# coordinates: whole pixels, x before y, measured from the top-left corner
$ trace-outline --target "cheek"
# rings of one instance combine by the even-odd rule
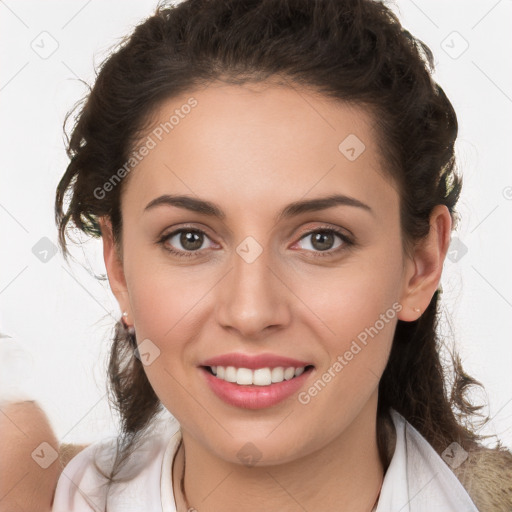
[[[150,364],[144,364],[144,370],[152,387],[164,406],[179,418],[186,416],[187,403],[190,407],[190,397],[185,391],[187,378],[186,367],[189,362],[185,361],[186,355],[186,343],[194,338],[194,327],[193,323],[194,307],[205,293],[198,287],[174,273],[157,267],[145,268],[140,266],[137,273],[132,273],[129,289],[139,350],[142,355],[144,347],[157,356],[151,358]]]
[[[309,432],[323,431],[322,441],[334,438],[349,425],[376,394],[381,376],[387,363],[397,320],[397,314],[401,307],[397,301],[400,270],[399,264],[389,265],[385,273],[373,266],[362,263],[334,273],[328,278],[315,282],[315,287],[310,286],[309,300],[305,301],[315,314],[313,320],[317,336],[326,355],[322,359],[322,367],[316,370],[315,378],[297,396],[297,421],[307,418]],[[319,440],[312,435],[309,448],[316,448]],[[296,442],[304,443],[304,436]],[[307,293],[304,288],[301,293]],[[311,294],[311,289],[317,290]]]
[[[159,390],[166,389],[165,393],[175,396],[181,389],[179,384],[185,381],[187,377],[186,371],[193,362],[187,345],[193,344],[201,332],[202,323],[197,316],[203,313],[205,303],[208,299],[208,291],[212,289],[218,280],[215,276],[206,276],[190,269],[174,268],[153,261],[153,264],[146,263],[128,266],[127,279],[138,345],[148,340],[155,344],[158,357],[152,364],[145,366],[145,371],[157,394],[164,401]],[[138,262],[150,260],[140,258]]]
[[[296,290],[298,295],[305,298],[305,302],[318,317],[332,332],[333,337],[340,337],[344,339],[355,336],[366,327],[372,325],[398,301],[401,284],[401,269],[397,261],[393,264],[384,266],[359,264],[351,265],[345,268],[331,269],[327,273],[316,274],[314,281],[303,282]]]
[[[171,341],[173,332],[182,329],[183,319],[194,314],[194,309],[208,290],[208,283],[194,275],[194,271],[187,270],[183,268],[175,268],[152,261],[154,263],[133,264],[129,267],[131,271],[127,276],[130,298],[137,334],[146,337]]]
[[[303,282],[297,292],[299,296],[308,298],[304,301],[315,315],[309,315],[319,336],[328,355],[327,367],[331,366],[341,355],[344,375],[345,384],[352,388],[358,386],[374,385],[376,377],[381,375],[387,361],[397,320],[397,316],[402,307],[399,302],[402,270],[400,254],[395,247],[382,245],[377,249],[359,258],[355,256],[350,265],[317,275],[314,281]],[[376,375],[368,380],[369,372]],[[368,371],[361,371],[361,367],[368,368]]]

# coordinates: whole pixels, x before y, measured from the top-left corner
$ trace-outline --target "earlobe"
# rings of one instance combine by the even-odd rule
[[[428,306],[440,282],[444,261],[449,245],[452,222],[450,213],[446,205],[436,205],[430,216],[430,227],[428,235],[416,244],[412,259],[408,259],[404,275],[404,284],[402,296],[400,302],[403,307],[398,316],[401,321],[414,321],[418,319]]]
[[[127,287],[124,273],[123,264],[117,250],[113,234],[112,226],[110,220],[106,217],[101,217],[99,221],[102,235],[104,260],[111,289],[119,304],[121,311],[129,311],[129,304]]]

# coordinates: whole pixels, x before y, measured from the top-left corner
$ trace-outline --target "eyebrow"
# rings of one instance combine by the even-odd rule
[[[360,208],[374,215],[373,210],[366,204],[353,197],[340,194],[336,194],[328,196],[293,202],[288,205],[277,215],[276,220],[279,221],[293,217],[304,213],[318,211],[342,205]],[[172,195],[166,194],[153,199],[144,209],[145,212],[159,206],[166,205],[181,208],[204,215],[224,220],[226,215],[220,207],[209,201],[199,199],[185,195]]]

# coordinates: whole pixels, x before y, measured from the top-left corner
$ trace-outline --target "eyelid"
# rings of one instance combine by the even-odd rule
[[[158,236],[157,242],[163,238],[168,239],[168,238],[186,230],[192,231],[204,234],[206,236],[211,240],[213,240],[212,236],[209,233],[209,228],[201,224],[185,224],[176,226],[169,230],[166,229],[161,235]]]
[[[343,228],[338,226],[327,224],[323,224],[319,226],[310,227],[301,229],[298,236],[301,238],[306,235],[319,231],[333,231],[340,235],[342,235],[349,239],[353,240],[355,238],[352,232],[346,228]]]

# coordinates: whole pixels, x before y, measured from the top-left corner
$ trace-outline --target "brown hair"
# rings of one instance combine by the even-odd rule
[[[101,200],[95,194],[127,161],[134,144],[163,100],[215,81],[237,84],[275,79],[314,90],[330,98],[362,105],[372,112],[378,128],[384,166],[399,188],[402,232],[406,247],[421,239],[429,232],[429,215],[437,204],[447,205],[455,225],[457,218],[454,208],[460,194],[461,180],[455,170],[454,145],[458,128],[456,115],[442,88],[432,79],[433,59],[430,49],[401,26],[395,14],[381,2],[364,0],[186,0],[175,6],[159,5],[155,13],[136,28],[103,63],[95,83],[82,106],[68,142],[69,165],[58,186],[55,208],[61,246],[67,258],[66,227],[70,221],[80,230],[95,237],[101,236],[98,218],[106,215],[112,222],[114,238],[122,255],[122,220],[119,205],[125,179]],[[465,397],[470,386],[482,385],[464,372],[458,355],[451,351],[453,371],[452,381],[439,359],[443,341],[437,332],[439,317],[439,291],[435,292],[427,309],[416,322],[398,322],[390,356],[379,385],[378,421],[388,416],[390,406],[403,415],[440,454],[453,440],[469,451],[483,438],[471,424],[480,407],[473,406]],[[123,423],[116,466],[120,466],[162,406],[146,377],[141,361],[132,355],[136,340],[117,322],[109,362],[109,390]],[[379,449],[386,468],[388,461],[382,432],[378,436]],[[68,209],[63,211],[65,193],[71,194]]]

